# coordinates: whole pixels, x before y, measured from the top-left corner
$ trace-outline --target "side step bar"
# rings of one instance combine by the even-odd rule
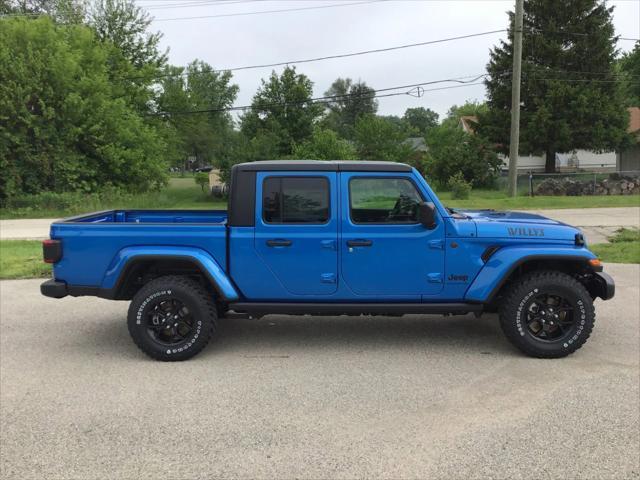
[[[255,317],[259,317],[269,314],[304,315],[352,315],[373,314],[386,315],[421,314],[442,314],[463,315],[470,312],[481,313],[484,305],[476,303],[270,303],[248,302],[229,303],[229,309],[237,313],[245,313]]]

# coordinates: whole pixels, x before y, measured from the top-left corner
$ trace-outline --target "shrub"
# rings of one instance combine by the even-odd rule
[[[448,179],[448,185],[452,192],[452,199],[467,199],[472,189],[471,183],[466,181],[461,171],[455,174]]]
[[[31,195],[18,195],[4,200],[1,203],[2,208],[13,210],[24,210],[36,212],[40,210],[77,211],[86,211],[103,209],[103,205],[118,204],[126,204],[131,202],[138,196],[124,192],[120,189],[113,187],[105,187],[102,191],[90,193],[76,192],[65,192],[59,193],[46,191]]]
[[[194,179],[195,183],[200,186],[203,192],[205,192],[208,185],[209,179],[208,173],[203,172],[199,172],[195,174]]]

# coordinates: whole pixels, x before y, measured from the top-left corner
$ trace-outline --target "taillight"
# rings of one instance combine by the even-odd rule
[[[44,262],[49,263],[55,263],[59,261],[62,257],[62,245],[60,241],[51,239],[43,240],[43,254]]]

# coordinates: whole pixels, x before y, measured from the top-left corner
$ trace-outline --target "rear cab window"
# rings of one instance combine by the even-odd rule
[[[272,224],[324,224],[328,222],[330,217],[329,182],[326,177],[319,177],[271,176],[264,179],[262,193],[262,217],[265,223]]]

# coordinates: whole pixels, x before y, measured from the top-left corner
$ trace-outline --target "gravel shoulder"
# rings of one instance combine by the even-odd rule
[[[219,478],[640,478],[640,265],[608,265],[604,267],[617,281],[617,296],[610,302],[597,301],[597,320],[593,336],[579,352],[562,360],[540,360],[523,357],[506,342],[493,315],[442,318],[437,316],[377,317],[298,317],[270,316],[260,321],[224,320],[217,340],[192,361],[169,365],[148,360],[129,340],[125,322],[127,303],[91,298],[46,299],[38,293],[39,280],[1,281],[0,288],[0,476],[4,479],[60,478],[95,479],[167,478],[172,479]]]

